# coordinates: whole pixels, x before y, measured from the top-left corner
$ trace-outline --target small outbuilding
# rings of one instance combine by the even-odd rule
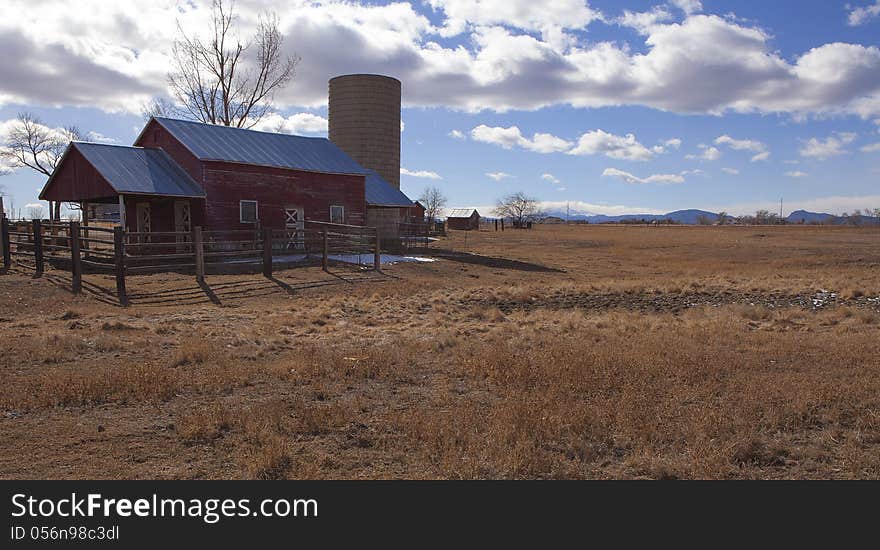
[[[409,208],[409,216],[411,221],[416,222],[424,222],[426,214],[426,208],[418,201],[414,201],[413,206]]]
[[[453,230],[478,230],[481,217],[477,210],[473,209],[452,209],[447,216],[447,228]]]

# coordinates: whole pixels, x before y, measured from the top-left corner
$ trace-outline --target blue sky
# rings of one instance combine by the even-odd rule
[[[245,35],[265,8],[277,12],[288,50],[303,56],[295,81],[276,98],[276,110],[261,125],[307,135],[326,135],[326,81],[330,76],[351,72],[373,72],[394,75],[403,81],[402,189],[415,199],[428,184],[442,188],[452,206],[490,207],[503,194],[521,190],[545,202],[545,207],[595,213],[660,212],[693,207],[747,214],[758,208],[776,209],[781,196],[789,209],[804,208],[837,213],[880,206],[880,0],[739,2],[706,0],[634,1],[570,0],[542,3],[513,0],[484,0],[479,6],[463,0],[435,0],[413,3],[270,2],[262,0],[238,1],[240,31]],[[130,145],[143,123],[138,110],[150,97],[166,95],[165,78],[175,19],[186,29],[203,28],[208,6],[199,2],[158,1],[146,8],[135,2],[47,1],[34,6],[25,1],[7,11],[21,15],[0,23],[0,137],[18,111],[34,112],[51,128],[75,124],[98,139]],[[18,207],[34,202],[44,177],[8,165],[0,183]]]

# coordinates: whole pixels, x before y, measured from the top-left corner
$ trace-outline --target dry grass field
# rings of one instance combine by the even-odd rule
[[[434,245],[437,262],[391,264],[380,274],[338,268],[328,275],[316,268],[286,269],[270,281],[258,275],[209,276],[203,289],[189,276],[170,274],[129,278],[132,305],[124,309],[113,304],[111,278],[86,276],[87,293],[76,298],[68,292],[66,274],[51,271],[38,280],[19,267],[0,279],[0,478],[879,478],[880,462],[880,230],[819,227],[674,227],[540,226],[531,231],[456,233]]]

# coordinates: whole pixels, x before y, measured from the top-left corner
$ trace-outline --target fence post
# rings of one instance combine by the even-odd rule
[[[34,252],[36,275],[38,277],[42,275],[44,271],[43,244],[42,239],[42,231],[41,220],[34,219],[32,222],[34,241]]]
[[[376,228],[375,248],[374,253],[374,270],[380,271],[381,261],[381,257],[380,238],[378,228]]]
[[[81,293],[82,283],[82,269],[80,243],[80,222],[72,221],[69,226],[69,239],[71,254],[72,288],[72,291],[77,294]]]
[[[193,242],[195,261],[196,276],[198,281],[200,282],[204,281],[205,274],[204,253],[202,229],[200,225],[193,228]]]
[[[272,246],[271,229],[267,228],[262,229],[263,263],[263,275],[268,278],[272,278]]]
[[[322,267],[323,271],[328,272],[328,232],[325,228],[322,233]]]
[[[114,239],[115,269],[117,293],[120,304],[124,306],[128,305],[128,300],[126,291],[125,274],[125,266],[124,229],[121,227],[114,227]]]
[[[9,224],[9,220],[4,216],[0,216],[0,246],[2,246],[3,264],[4,271],[11,269],[11,254],[10,245]]]

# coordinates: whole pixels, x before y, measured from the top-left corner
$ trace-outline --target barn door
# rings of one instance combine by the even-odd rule
[[[185,243],[190,242],[191,228],[191,215],[190,204],[188,200],[180,200],[174,202],[174,211],[175,227],[174,231],[179,234],[175,236],[176,241],[180,246],[177,247],[179,253],[183,253],[188,251]]]
[[[285,227],[288,238],[286,249],[298,249],[303,247],[304,235],[304,224],[303,211],[302,207],[296,206],[286,206],[284,210],[285,216]]]
[[[148,202],[138,202],[136,205],[136,231],[139,233],[147,233],[151,232],[151,204]],[[140,235],[137,241],[144,243],[149,241],[149,235]]]

